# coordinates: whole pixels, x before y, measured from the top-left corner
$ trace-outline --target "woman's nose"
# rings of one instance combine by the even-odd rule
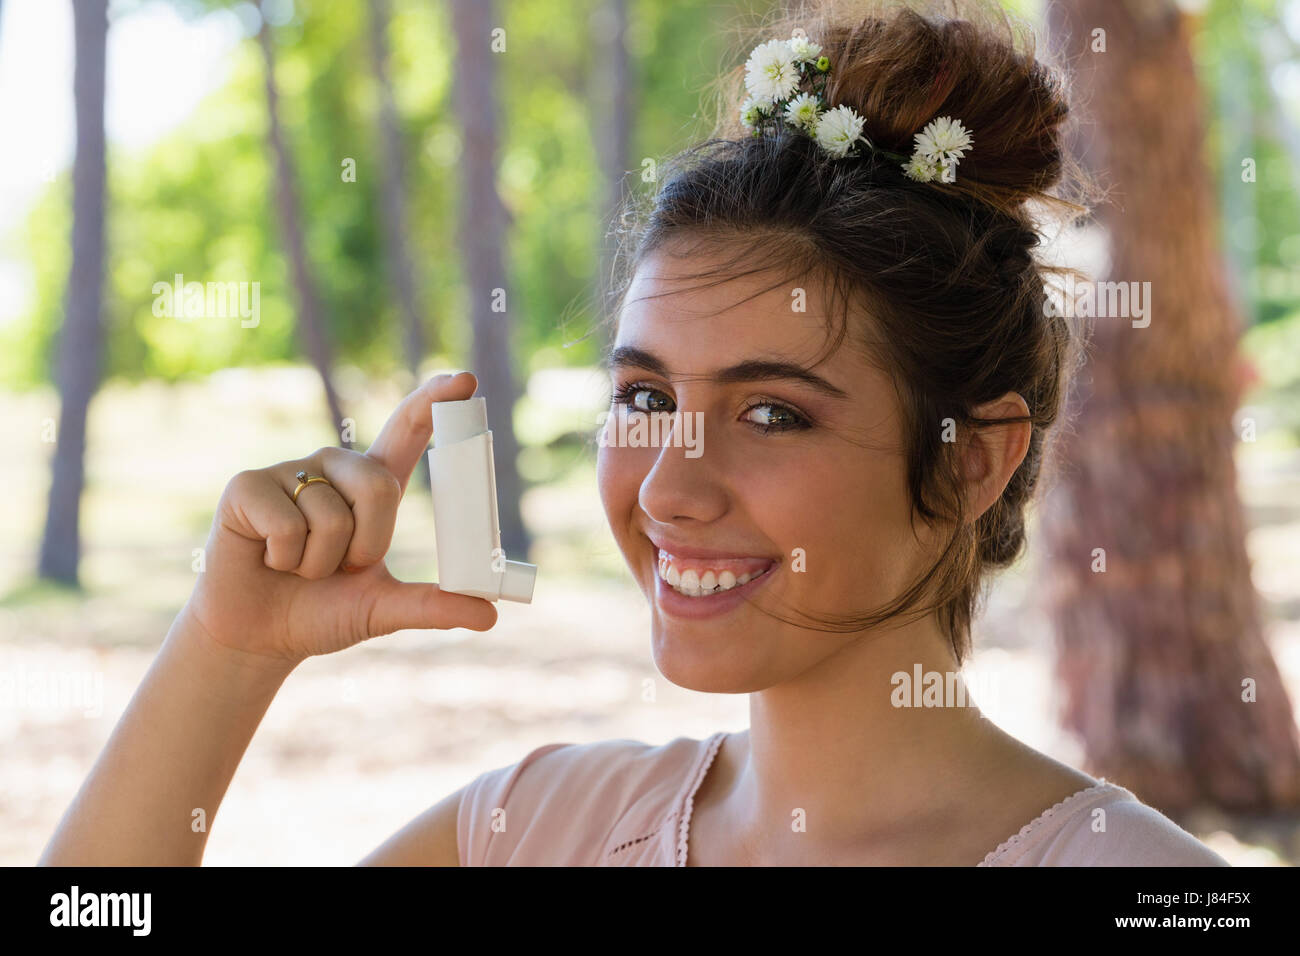
[[[703,412],[674,412],[671,432],[662,436],[650,468],[641,482],[638,503],[651,519],[663,523],[688,518],[704,521],[713,520],[725,513],[729,496],[716,441],[711,453],[705,437],[705,418]]]

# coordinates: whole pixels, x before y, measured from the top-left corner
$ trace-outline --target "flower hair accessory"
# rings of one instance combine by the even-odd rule
[[[820,44],[811,41],[802,29],[795,29],[789,40],[768,40],[754,48],[745,65],[745,84],[748,96],[740,110],[741,123],[757,137],[768,131],[775,133],[783,124],[808,134],[828,154],[836,159],[859,155],[859,144],[902,162],[903,173],[914,181],[955,183],[957,164],[974,142],[970,133],[958,120],[945,116],[935,118],[914,136],[916,145],[910,158],[878,148],[863,133],[865,120],[848,105],[829,107],[824,96],[831,65]]]

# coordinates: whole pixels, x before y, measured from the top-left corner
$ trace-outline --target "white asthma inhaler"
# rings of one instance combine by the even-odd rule
[[[432,403],[433,446],[428,453],[434,511],[439,589],[494,601],[502,599],[531,604],[537,566],[506,559],[501,547],[492,437],[488,427],[485,398],[481,396],[465,400]]]

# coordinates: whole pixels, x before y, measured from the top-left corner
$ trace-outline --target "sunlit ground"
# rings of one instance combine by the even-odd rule
[[[606,528],[595,491],[594,460],[575,447],[546,459],[531,457],[534,470],[567,471],[563,480],[529,491],[523,508],[539,543],[530,558],[541,566],[534,604],[501,603],[499,624],[492,632],[404,632],[303,664],[287,682],[259,729],[214,823],[205,861],[210,864],[348,864],[357,861],[417,813],[484,770],[512,763],[541,743],[627,737],[653,743],[747,726],[746,698],[692,693],[662,680],[650,660],[647,611]],[[134,691],[196,576],[191,566],[225,481],[237,471],[308,453],[329,440],[310,371],[235,372],[196,386],[110,386],[92,406],[83,598],[29,586],[45,507],[50,445],[41,442],[42,423],[58,410],[54,393],[0,398],[8,439],[0,470],[4,501],[0,531],[0,674],[86,674],[90,696],[55,707],[0,699],[0,865],[34,863]],[[973,669],[999,692],[992,717],[1034,747],[1077,764],[1077,744],[1055,728],[1048,623],[1030,601],[1033,554],[1001,578],[977,634]],[[1250,509],[1255,579],[1269,609],[1272,646],[1294,700],[1300,699],[1300,495],[1300,454],[1282,442],[1241,445],[1242,492]],[[1236,865],[1300,860],[1294,825],[1272,841],[1230,821],[1206,819],[1188,827]],[[403,503],[389,566],[402,578],[433,579],[432,502],[417,492]],[[359,440],[368,443],[401,393],[397,385],[349,383],[349,412],[357,418]]]

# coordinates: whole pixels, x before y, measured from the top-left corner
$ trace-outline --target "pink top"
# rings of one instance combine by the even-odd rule
[[[587,744],[552,743],[532,750],[520,762],[481,774],[464,789],[458,811],[458,847],[461,866],[585,866],[594,865],[685,866],[693,800],[727,732],[718,732],[703,740],[680,736],[658,747],[622,738]],[[1100,784],[1080,790],[1047,810],[987,854],[979,866],[1229,866],[1226,861],[1158,811],[1140,802],[1129,790],[1102,780]],[[1104,832],[1093,832],[1104,823]]]

